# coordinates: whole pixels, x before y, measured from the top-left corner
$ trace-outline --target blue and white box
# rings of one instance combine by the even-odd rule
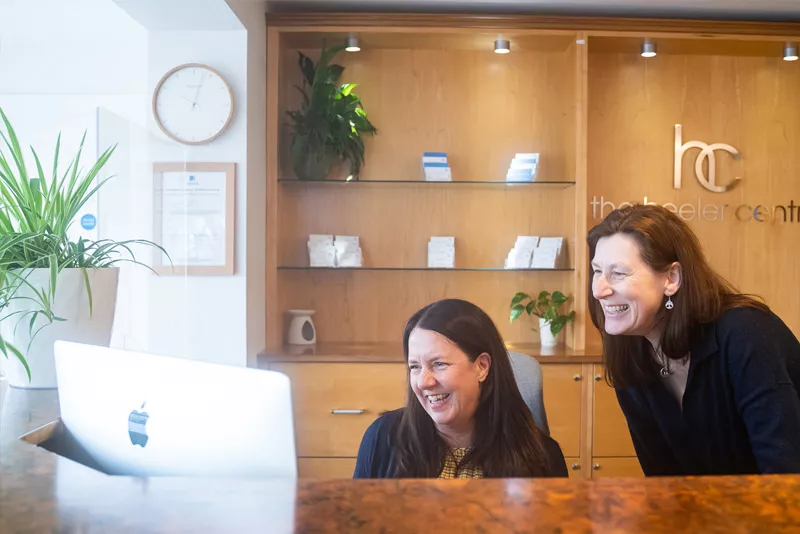
[[[538,169],[539,157],[539,153],[517,153],[511,162],[506,177],[507,181],[530,182],[536,179]]]
[[[452,181],[451,172],[446,152],[424,152],[422,158],[423,176],[426,181]]]

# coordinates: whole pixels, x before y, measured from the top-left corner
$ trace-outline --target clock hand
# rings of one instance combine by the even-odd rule
[[[190,99],[181,95],[178,96],[183,99],[192,104],[192,108],[195,109],[193,108],[201,109],[199,105],[195,102],[194,102]]]
[[[199,96],[200,90],[204,82],[203,75],[201,72],[201,79],[199,84],[198,84],[196,92],[194,97],[193,104],[195,106],[197,106],[197,100]]]

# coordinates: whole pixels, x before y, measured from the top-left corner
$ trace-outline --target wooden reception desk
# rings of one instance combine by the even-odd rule
[[[149,479],[107,476],[18,439],[23,435],[59,417],[56,393],[10,390],[3,404],[0,425],[0,532],[171,532],[271,532],[503,532],[725,532],[797,532],[800,527],[800,476],[766,476],[694,478],[575,480],[523,480],[519,479],[452,481],[418,480],[304,480],[290,481],[153,478]]]

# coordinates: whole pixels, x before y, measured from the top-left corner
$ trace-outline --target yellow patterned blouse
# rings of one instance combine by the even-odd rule
[[[442,479],[467,478],[483,478],[484,476],[481,468],[469,466],[461,467],[459,465],[468,452],[467,448],[450,449],[450,453],[446,456],[443,469],[439,476]]]

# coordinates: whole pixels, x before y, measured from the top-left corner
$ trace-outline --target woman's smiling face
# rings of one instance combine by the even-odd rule
[[[605,331],[610,335],[638,335],[657,339],[659,326],[657,318],[666,294],[672,294],[669,273],[659,273],[652,270],[642,259],[638,245],[634,238],[620,233],[601,238],[597,243],[591,265],[593,273],[592,290],[594,298],[601,303],[605,319]]]
[[[454,343],[444,336],[436,332],[415,327],[409,336],[408,351],[409,380],[413,391],[421,405],[429,415],[440,432],[447,435],[469,433],[474,426],[474,418],[480,399],[480,384],[488,375],[491,359],[488,354],[481,354],[473,361]]]

